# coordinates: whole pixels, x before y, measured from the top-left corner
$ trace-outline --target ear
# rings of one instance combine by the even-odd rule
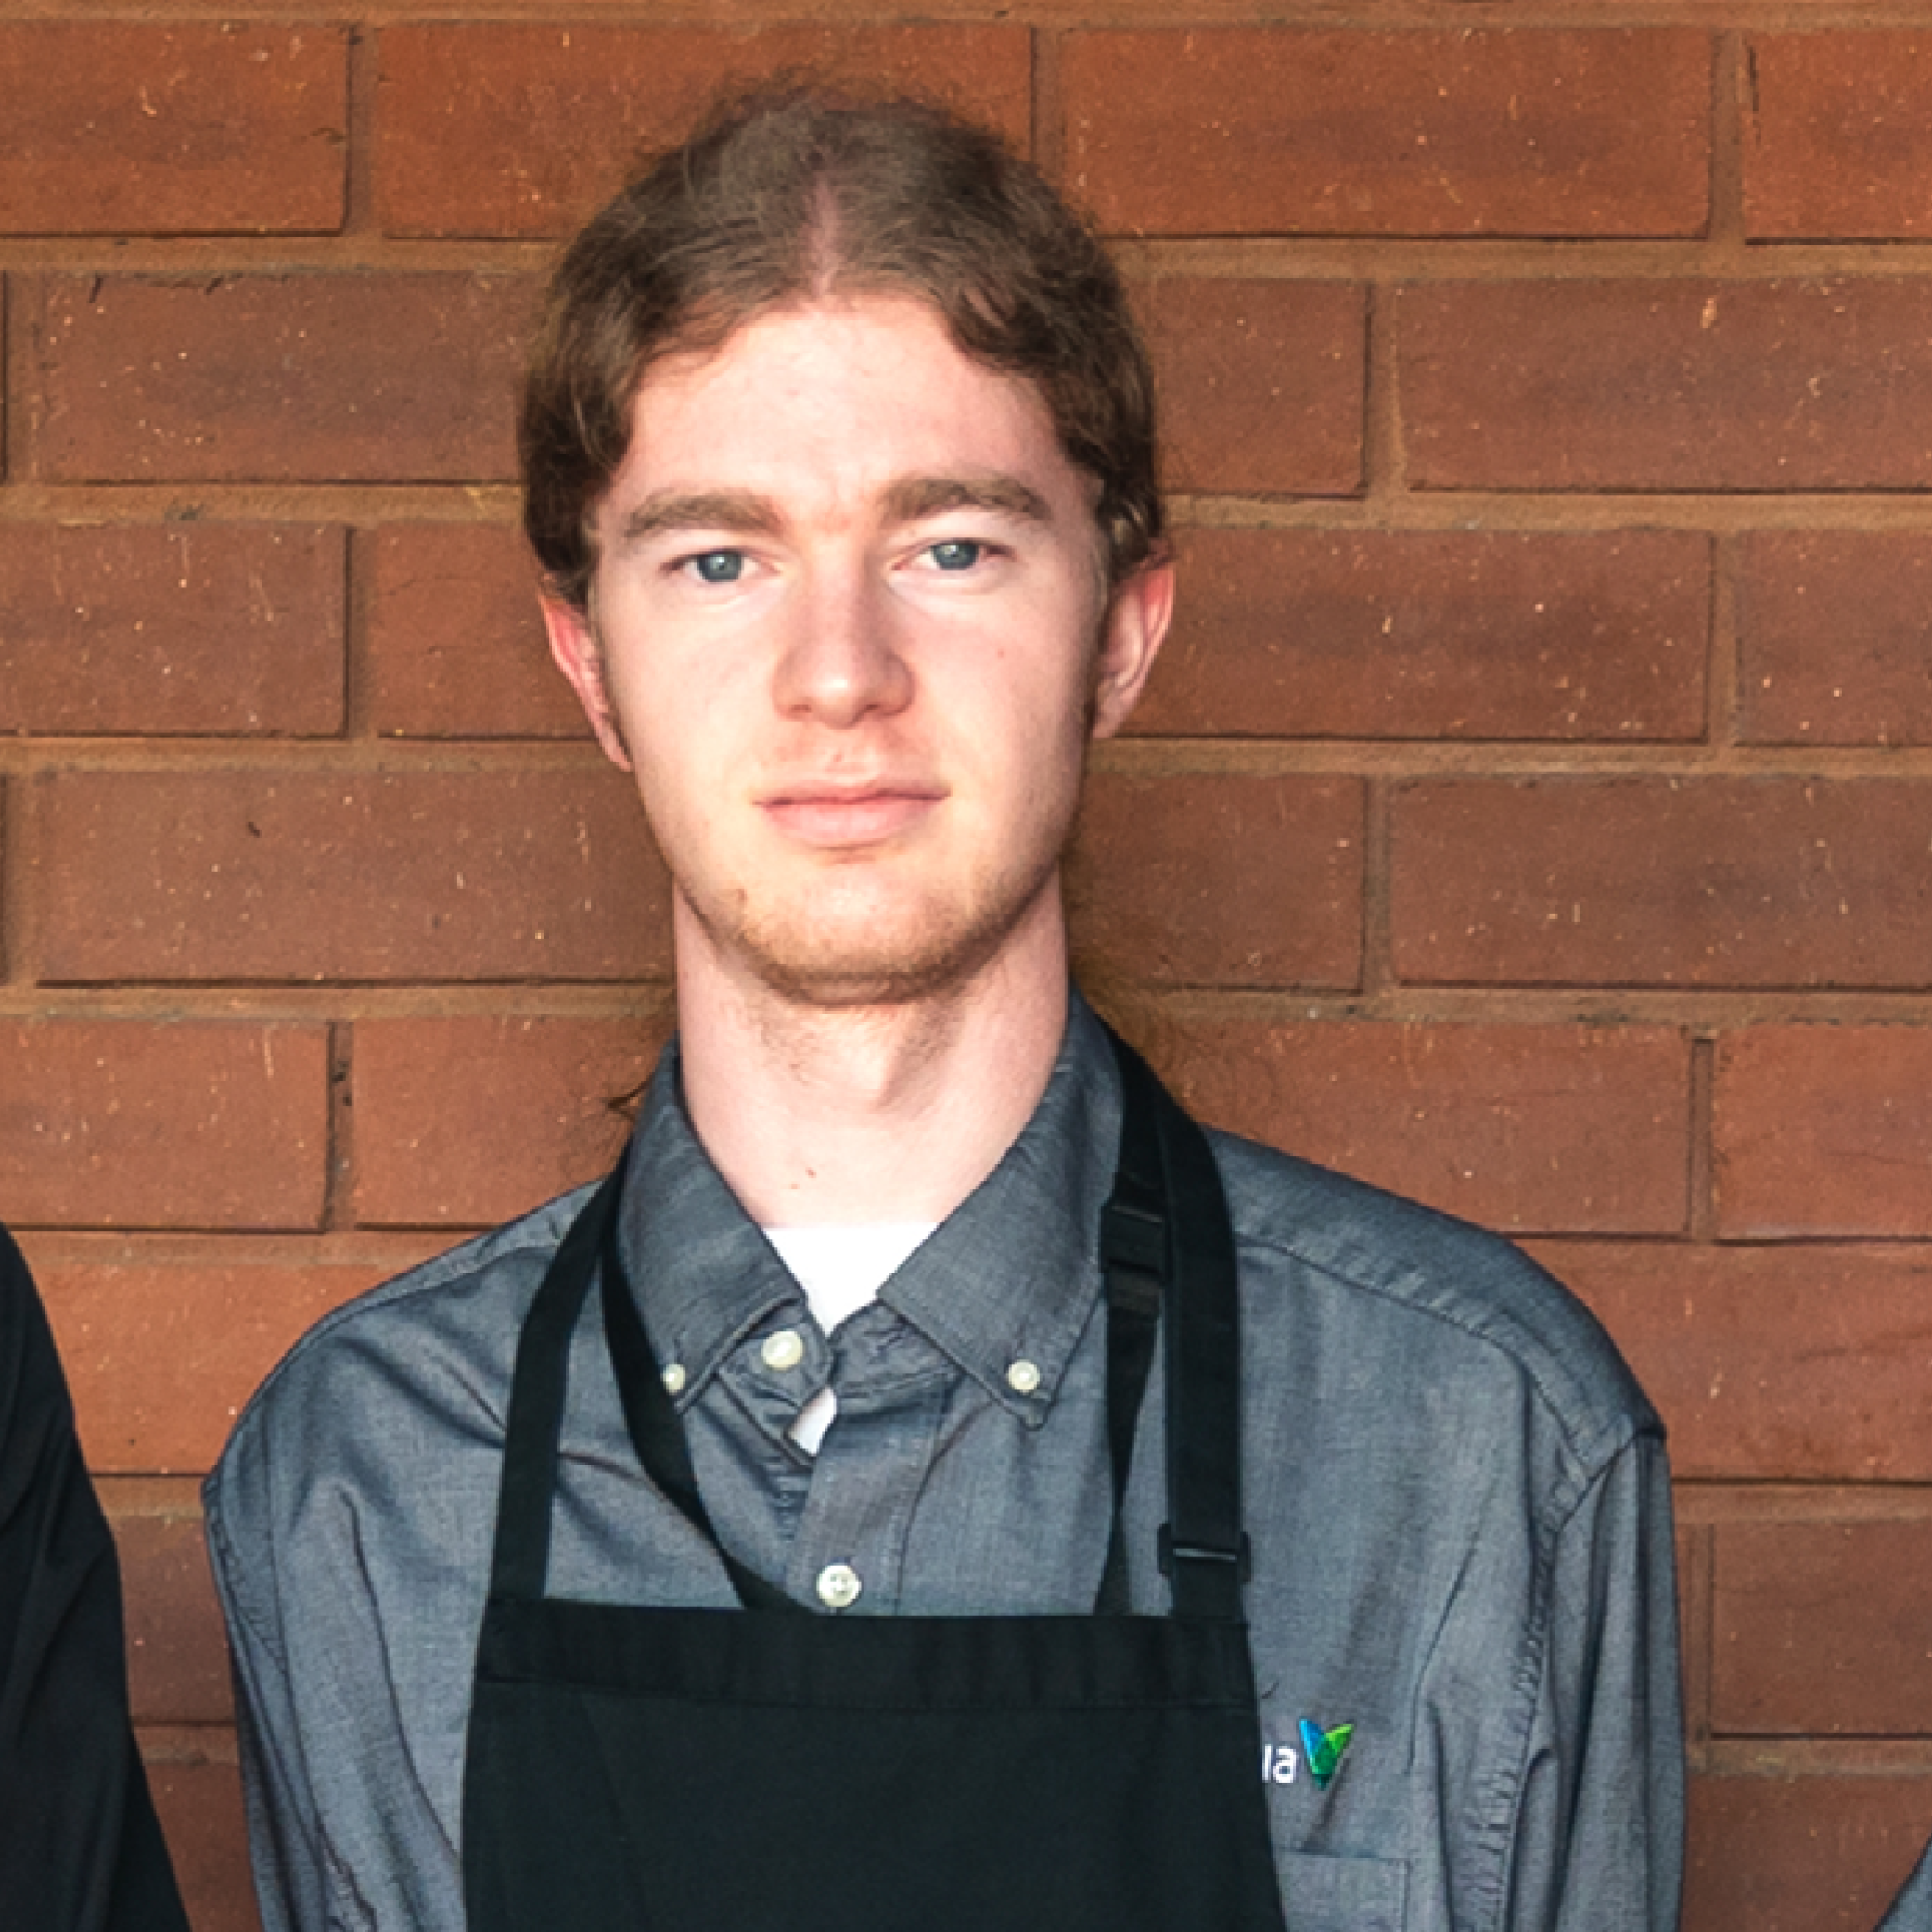
[[[602,651],[596,630],[587,612],[548,595],[540,595],[540,607],[554,660],[574,690],[606,756],[621,770],[630,771],[633,766],[607,689]]]
[[[1161,556],[1143,566],[1114,589],[1105,616],[1095,673],[1092,736],[1097,739],[1111,737],[1120,729],[1140,697],[1169,628],[1174,595],[1174,575],[1171,561]]]

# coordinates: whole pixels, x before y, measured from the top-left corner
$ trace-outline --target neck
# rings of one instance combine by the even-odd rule
[[[763,1225],[943,1221],[990,1172],[1032,1115],[1056,1061],[1066,1024],[1068,968],[1057,901],[1037,932],[1021,934],[964,984],[905,1001],[862,1006],[816,1006],[732,974],[681,931],[678,959],[680,1051],[685,1104],[700,1141],[748,1213]]]

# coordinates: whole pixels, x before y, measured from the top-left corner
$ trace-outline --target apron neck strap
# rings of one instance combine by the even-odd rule
[[[1109,1033],[1122,1084],[1121,1143],[1114,1191],[1102,1213],[1101,1246],[1112,1329],[1123,1323],[1141,1329],[1150,1299],[1162,1311],[1169,1519],[1160,1531],[1158,1555],[1177,1616],[1239,1621],[1250,1561],[1240,1505],[1240,1388],[1238,1272],[1224,1192],[1207,1136],[1172,1099],[1138,1053]],[[1138,1409],[1115,1399],[1127,1391],[1110,1359],[1108,1419],[1118,1495],[1124,1487],[1123,1445],[1131,1451]],[[1151,1352],[1151,1335],[1137,1345]]]
[[[604,1323],[627,1427],[643,1467],[655,1485],[715,1549],[742,1604],[748,1609],[806,1612],[787,1594],[736,1557],[716,1533],[705,1507],[691,1462],[686,1436],[652,1350],[618,1245],[619,1214],[611,1213],[604,1231],[600,1269]]]
[[[544,1595],[550,1542],[551,1517],[571,1341],[608,1225],[613,1225],[631,1154],[629,1142],[618,1162],[571,1224],[552,1259],[524,1322],[516,1358],[505,1428],[490,1588],[492,1598],[539,1599]]]
[[[724,1550],[712,1531],[697,1485],[681,1424],[650,1350],[618,1247],[621,1192],[631,1156],[629,1142],[616,1166],[577,1216],[553,1258],[525,1320],[516,1360],[505,1435],[490,1588],[493,1599],[540,1600],[544,1594],[570,1346],[593,1279],[601,1282],[601,1312],[628,1431],[650,1478],[717,1549],[742,1602],[758,1608],[800,1607]]]
[[[1113,1190],[1101,1214],[1100,1245],[1107,1306],[1107,1432],[1115,1508],[1098,1605],[1103,1615],[1127,1612],[1122,1505],[1156,1333],[1164,1335],[1168,1517],[1158,1551],[1176,1616],[1239,1621],[1249,1559],[1239,1503],[1239,1295],[1233,1239],[1219,1174],[1204,1133],[1171,1099],[1142,1058],[1109,1031],[1122,1085],[1121,1139]],[[697,1488],[683,1427],[654,1358],[619,1250],[620,1206],[630,1146],[570,1226],[532,1301],[518,1346],[507,1419],[491,1580],[492,1597],[539,1600],[544,1592],[570,1343],[593,1279],[601,1280],[601,1313],[629,1432],[649,1478],[716,1549],[747,1607],[802,1612],[804,1608],[731,1555],[714,1534]]]

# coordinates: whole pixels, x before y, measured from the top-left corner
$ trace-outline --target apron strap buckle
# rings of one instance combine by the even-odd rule
[[[1164,1218],[1156,1209],[1116,1196],[1104,1207],[1101,1221],[1101,1248],[1104,1266],[1109,1271],[1119,1269],[1151,1279],[1157,1292],[1167,1263],[1167,1231]]]
[[[1246,1531],[1240,1535],[1238,1547],[1232,1549],[1175,1542],[1171,1524],[1163,1524],[1158,1530],[1158,1555],[1160,1572],[1164,1576],[1174,1578],[1176,1562],[1190,1565],[1229,1565],[1237,1586],[1244,1585],[1250,1580],[1252,1572],[1251,1542]],[[1217,1577],[1216,1589],[1223,1587]]]

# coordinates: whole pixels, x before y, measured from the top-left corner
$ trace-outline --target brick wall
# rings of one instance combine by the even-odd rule
[[[544,659],[514,529],[507,407],[521,325],[553,239],[599,198],[633,142],[677,125],[722,75],[796,63],[889,74],[954,98],[1030,147],[1120,237],[1164,365],[1185,578],[1181,625],[1136,735],[1102,757],[1081,875],[1081,934],[1208,1114],[1519,1234],[1601,1311],[1662,1405],[1676,1445],[1695,1769],[1690,1932],[1865,1927],[1932,1824],[1932,24],[1923,6],[1739,0],[940,0],[918,14],[503,0],[470,20],[457,0],[22,2],[0,27],[5,477],[0,477],[0,1203],[41,1272],[126,1564],[142,1733],[202,1932],[249,1927],[221,1639],[199,1553],[195,1482],[259,1375],[318,1312],[397,1268],[593,1171],[614,1138],[599,1102],[646,1065],[664,1005],[663,890],[621,780],[601,766]]]

